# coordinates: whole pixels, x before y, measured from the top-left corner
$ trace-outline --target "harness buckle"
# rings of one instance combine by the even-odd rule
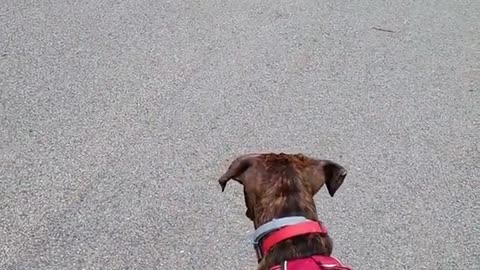
[[[255,242],[254,240],[253,245],[256,255],[257,259],[257,263],[259,263],[263,258],[263,254],[261,246],[256,240]]]

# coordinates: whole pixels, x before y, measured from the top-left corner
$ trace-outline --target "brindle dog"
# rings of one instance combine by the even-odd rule
[[[318,222],[317,212],[313,197],[325,183],[329,193],[332,197],[342,184],[347,174],[346,169],[333,161],[316,159],[301,154],[269,153],[261,154],[247,154],[239,157],[232,162],[228,169],[218,180],[223,193],[228,182],[231,178],[244,186],[244,197],[247,209],[245,214],[254,224],[255,229],[269,221],[283,217],[300,215]],[[272,248],[268,254],[259,262],[258,270],[269,270],[272,266],[281,264],[283,261],[315,255],[331,255],[333,247],[332,239],[327,235],[313,234],[301,235],[281,242]]]

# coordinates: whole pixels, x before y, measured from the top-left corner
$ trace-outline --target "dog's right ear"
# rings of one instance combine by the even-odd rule
[[[241,177],[244,172],[253,164],[254,158],[258,156],[257,154],[247,154],[239,157],[233,161],[226,172],[220,177],[218,181],[221,187],[222,192],[224,192],[227,182],[231,179],[232,179],[238,182],[243,185],[243,178]]]
[[[321,187],[325,184],[329,193],[332,198],[336,192],[340,187],[342,185],[347,174],[347,170],[342,166],[335,162],[328,160],[316,160],[317,162],[314,172],[312,184],[312,194],[315,195],[319,191]]]

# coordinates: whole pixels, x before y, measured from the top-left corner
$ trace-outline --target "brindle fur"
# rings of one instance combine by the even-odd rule
[[[275,218],[297,215],[302,215],[311,220],[318,220],[316,208],[313,197],[325,183],[332,198],[336,191],[341,185],[347,173],[343,167],[331,161],[314,159],[301,154],[292,155],[283,153],[277,154],[270,153],[268,154],[250,154],[241,156],[234,160],[225,174],[220,177],[219,181],[223,192],[228,181],[232,179],[242,184],[244,188],[244,196],[247,209],[246,216],[253,221],[255,228]],[[258,270],[266,270],[287,260],[311,256],[316,254],[321,255],[328,255],[332,254],[333,244],[332,239],[327,235],[310,234],[302,236],[298,236],[280,243],[273,247],[258,265]]]

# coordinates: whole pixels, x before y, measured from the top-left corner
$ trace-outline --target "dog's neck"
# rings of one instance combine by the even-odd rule
[[[310,235],[298,236],[286,241],[280,243],[269,252],[259,263],[259,269],[268,269],[272,266],[281,263],[285,260],[289,260],[306,256],[319,255],[330,255],[332,246],[329,238],[314,234]],[[275,199],[269,207],[264,209],[256,219],[256,229],[259,229],[263,225],[271,224],[275,220],[281,220],[285,218],[296,216],[308,220],[319,221],[316,211],[316,208],[312,197],[305,196],[301,199],[298,198],[301,194],[293,194],[295,195]]]
[[[262,213],[255,217],[254,224],[255,229],[262,225],[275,219],[280,219],[285,217],[298,216],[302,216],[308,219],[317,221],[318,219],[316,208],[313,198],[308,194],[299,193],[297,194],[293,194],[289,196],[283,197],[278,197],[273,199],[271,203],[267,204],[261,203],[257,205],[260,207],[264,205],[267,207],[254,209],[256,213]],[[263,197],[266,199],[267,197]]]

